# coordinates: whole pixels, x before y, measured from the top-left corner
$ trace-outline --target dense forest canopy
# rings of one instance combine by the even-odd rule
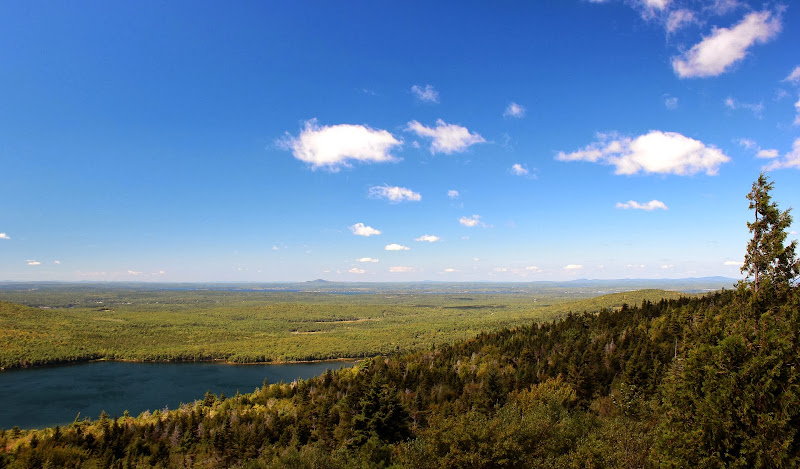
[[[749,276],[734,289],[697,297],[648,301],[593,313],[571,314],[560,320],[478,334],[475,338],[429,349],[370,359],[353,368],[291,383],[266,384],[254,393],[227,397],[210,395],[176,410],[78,421],[67,427],[33,431],[7,430],[0,433],[0,467],[522,467],[797,467],[800,463],[800,389],[797,363],[800,356],[800,294],[795,243],[784,243],[791,216],[769,200],[770,183],[762,174],[748,197],[756,214],[743,271]]]

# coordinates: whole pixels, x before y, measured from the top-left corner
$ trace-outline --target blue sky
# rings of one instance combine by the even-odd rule
[[[737,276],[748,236],[746,194],[761,170],[768,169],[781,209],[799,205],[800,190],[800,5],[773,2],[656,0],[528,2],[50,2],[0,2],[0,252],[0,280],[225,281],[300,281],[318,278],[349,281],[524,281],[590,278]]]

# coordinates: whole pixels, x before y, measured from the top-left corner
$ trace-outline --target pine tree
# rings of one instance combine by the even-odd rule
[[[756,301],[782,296],[795,281],[800,273],[800,263],[795,254],[797,243],[796,239],[786,246],[787,230],[792,222],[791,209],[781,212],[776,203],[771,201],[770,191],[774,188],[771,181],[762,172],[746,198],[750,200],[749,209],[754,210],[755,220],[746,224],[753,235],[747,246],[747,251],[741,271],[754,280],[745,282],[753,291]]]

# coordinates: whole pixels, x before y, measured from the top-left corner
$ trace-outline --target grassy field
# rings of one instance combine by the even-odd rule
[[[591,311],[686,295],[674,291],[644,290],[591,297],[591,293],[560,290],[531,293],[445,293],[389,292],[350,294],[274,291],[185,290],[153,290],[106,287],[102,288],[47,288],[0,291],[0,367],[8,368],[97,359],[148,360],[219,360],[242,363],[249,362],[292,361],[363,357],[424,348],[476,336],[479,332],[557,318],[569,312]]]

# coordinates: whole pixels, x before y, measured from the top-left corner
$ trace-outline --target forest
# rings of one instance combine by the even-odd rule
[[[771,184],[762,174],[748,195],[755,220],[747,224],[752,234],[742,271],[747,277],[734,288],[696,297],[648,300],[582,313],[570,313],[562,318],[480,333],[469,339],[413,351],[376,356],[355,367],[292,383],[266,383],[253,393],[224,396],[209,394],[176,410],[75,421],[68,427],[26,431],[15,429],[0,431],[0,467],[306,467],[310,468],[367,467],[797,467],[800,463],[800,394],[798,362],[800,355],[800,262],[795,255],[796,241],[786,243],[791,216],[770,199]]]

